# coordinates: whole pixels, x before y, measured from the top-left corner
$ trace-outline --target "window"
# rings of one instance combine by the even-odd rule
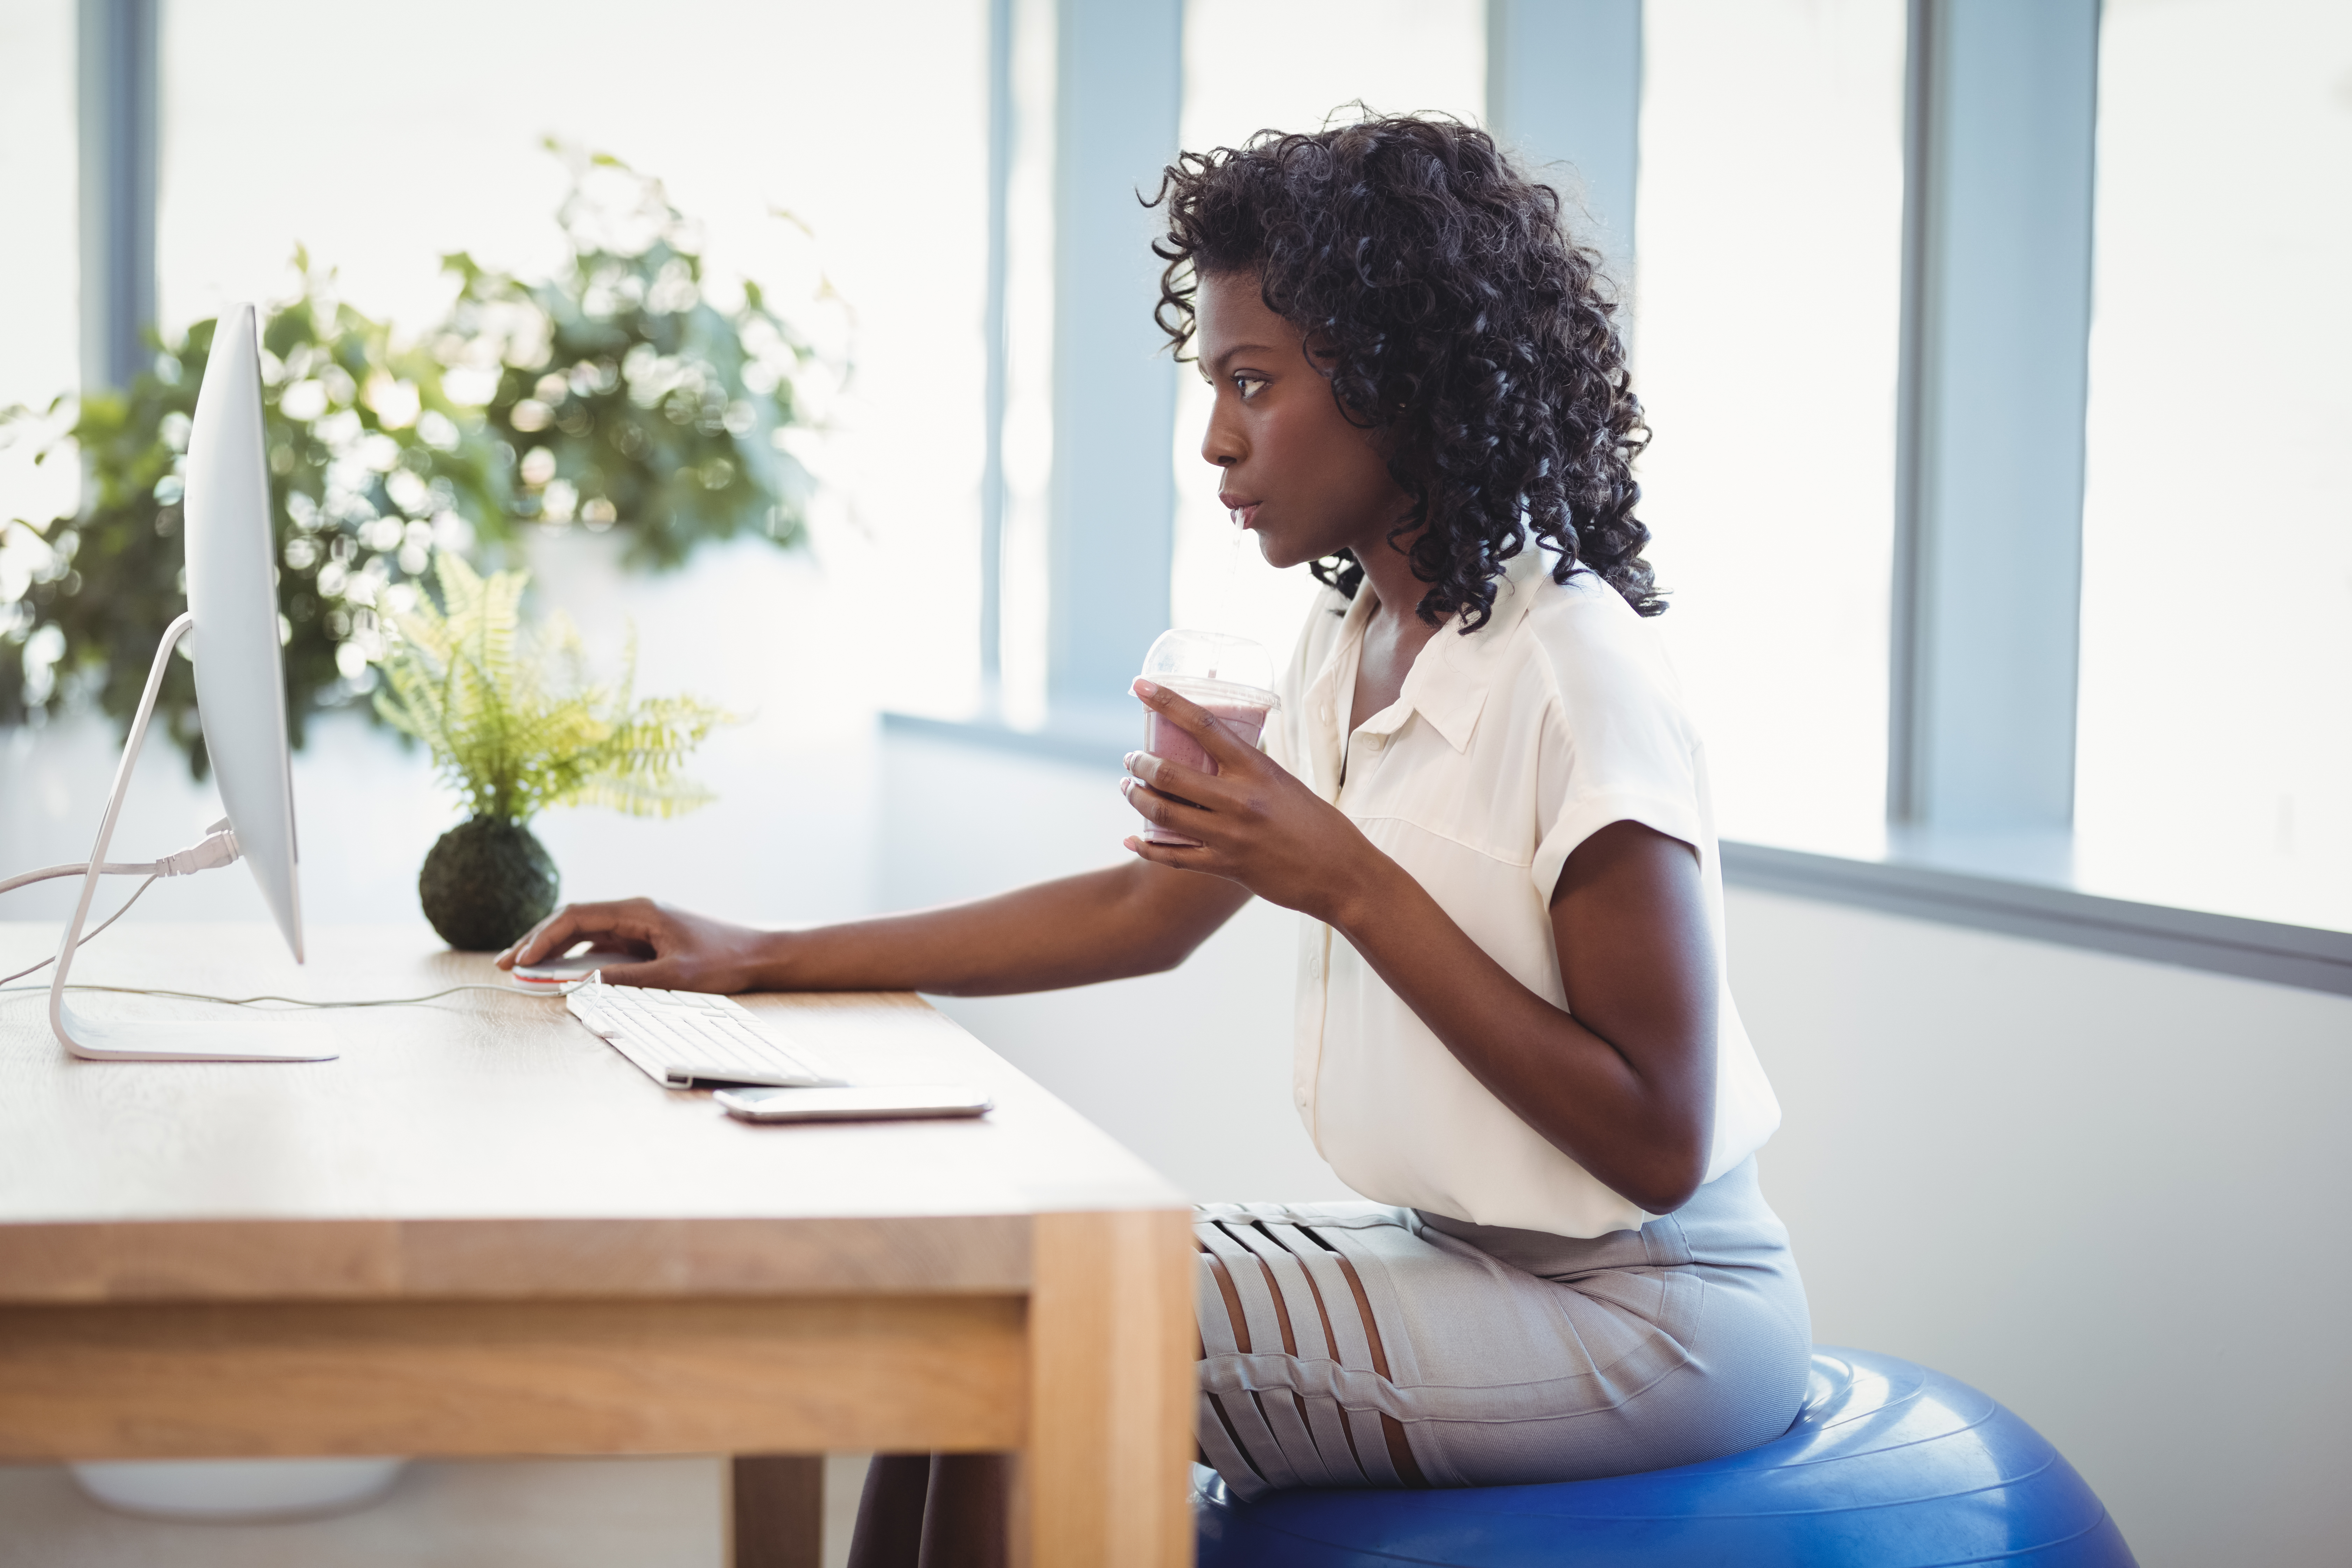
[[[995,695],[1001,716],[1023,729],[1037,729],[1046,721],[1050,616],[1050,514],[1054,450],[1055,249],[1055,132],[1057,59],[1056,0],[1008,0],[1009,139],[1005,202],[1004,393],[998,632],[999,682]],[[919,710],[952,712],[959,707],[953,698],[919,700]]]
[[[552,217],[566,175],[541,144],[550,135],[623,158],[665,181],[679,207],[706,224],[712,272],[762,279],[790,300],[819,286],[780,209],[813,231],[824,280],[845,301],[853,368],[817,463],[827,483],[817,521],[834,595],[870,595],[871,645],[827,679],[871,679],[880,693],[970,682],[976,677],[978,491],[982,467],[987,134],[985,6],[931,5],[918,22],[898,6],[682,5],[653,9],[598,0],[553,11],[427,1],[393,10],[319,10],[283,0],[232,5],[190,0],[166,7],[163,159],[159,232],[161,313],[176,327],[236,300],[279,292],[295,242],[339,270],[347,299],[413,330],[435,320],[445,299],[436,259],[453,248],[528,273],[560,254]],[[366,91],[347,93],[347,74],[363,60]]]
[[[2077,803],[2078,855],[2133,878],[2147,896],[2279,920],[2352,928],[2352,11],[2332,0],[2109,0],[2103,16],[2085,494]]]
[[[1874,842],[1884,818],[1888,644],[1901,253],[1905,9],[1899,0],[1647,0],[1633,310],[1634,382],[1655,433],[1639,472],[1658,574],[1673,605],[1660,620],[1709,749],[1723,836],[1832,847]]]
[[[79,383],[79,323],[69,303],[78,298],[79,212],[76,161],[76,8],[70,0],[33,0],[0,7],[0,59],[7,62],[6,90],[0,93],[0,190],[14,242],[0,248],[0,298],[15,303],[0,315],[0,409],[19,404],[37,409]],[[0,531],[12,516],[45,519],[72,506],[79,478],[68,461],[36,468],[30,460],[37,442],[22,439],[0,449]],[[0,573],[6,570],[5,542],[0,542]],[[0,590],[0,603],[14,596]]]
[[[1364,0],[1339,12],[1311,0],[1189,0],[1184,24],[1185,75],[1181,142],[1188,151],[1238,144],[1259,129],[1312,130],[1358,99],[1378,112],[1443,111],[1477,121],[1485,110],[1485,6],[1476,0]],[[1210,391],[1189,364],[1181,369],[1173,458],[1177,491],[1171,596],[1174,625],[1227,630],[1262,642],[1280,664],[1294,647],[1318,585],[1303,568],[1279,574],[1265,564],[1253,542],[1234,528],[1216,500],[1216,473],[1200,459],[1200,446],[1210,411]]]

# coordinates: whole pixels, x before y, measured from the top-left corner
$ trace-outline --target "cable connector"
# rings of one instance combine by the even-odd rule
[[[240,851],[234,831],[225,817],[208,829],[206,837],[195,845],[163,858],[155,863],[155,874],[163,877],[181,877],[229,865],[239,858]]]

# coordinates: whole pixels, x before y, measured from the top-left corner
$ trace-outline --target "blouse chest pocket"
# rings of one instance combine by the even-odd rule
[[[1525,783],[1500,773],[1473,752],[1458,752],[1422,716],[1413,713],[1395,731],[1360,731],[1349,737],[1342,786],[1337,803],[1347,815],[1368,828],[1376,822],[1400,822],[1489,858],[1523,867],[1532,861],[1536,840],[1523,830],[1533,821],[1532,801],[1517,798],[1527,793]]]

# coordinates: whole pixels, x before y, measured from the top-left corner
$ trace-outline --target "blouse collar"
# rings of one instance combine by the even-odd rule
[[[1549,580],[1549,562],[1532,543],[1507,563],[1488,620],[1473,633],[1462,635],[1460,615],[1450,616],[1416,657],[1395,703],[1355,726],[1361,733],[1385,735],[1395,733],[1417,712],[1459,753],[1466,752],[1489,689],[1493,664],[1526,616],[1541,584]],[[1335,756],[1340,741],[1337,684],[1343,668],[1352,673],[1373,600],[1361,590],[1349,605],[1341,627],[1306,696],[1309,713],[1321,721]]]

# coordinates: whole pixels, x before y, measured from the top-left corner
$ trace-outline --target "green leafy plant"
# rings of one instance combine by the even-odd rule
[[[457,292],[446,320],[412,342],[338,298],[334,277],[297,250],[295,294],[263,311],[263,384],[292,736],[299,747],[313,713],[363,703],[378,681],[386,618],[418,603],[417,583],[436,553],[470,552],[499,563],[528,531],[617,531],[631,567],[675,567],[704,542],[753,532],[789,546],[801,539],[810,478],[784,444],[808,426],[796,380],[816,356],[754,283],[725,309],[708,295],[695,228],[652,180],[611,159],[568,154],[574,184],[559,212],[572,257],[550,280],[530,284],[457,254],[444,258]],[[216,324],[205,320],[158,348],[153,368],[128,388],[0,411],[0,439],[40,442],[39,461],[84,465],[83,501],[70,516],[0,521],[0,727],[88,701],[127,725],[162,630],[184,606],[180,510],[187,433]],[[201,776],[205,765],[188,666],[174,664],[158,704],[163,723]]]
[[[373,683],[367,661],[391,590],[422,574],[432,551],[506,540],[511,464],[478,416],[449,396],[442,365],[419,349],[396,345],[389,328],[335,298],[333,278],[296,252],[299,290],[265,321],[263,399],[292,735],[298,746],[312,713],[343,704]],[[83,505],[71,517],[3,524],[15,572],[0,571],[0,724],[18,723],[81,698],[125,722],[135,708],[162,629],[185,607],[182,505],[186,443],[216,323],[205,320],[158,355],[131,388],[54,401],[43,418],[18,407],[0,415],[0,434],[49,433],[37,461],[86,464]],[[159,699],[159,718],[200,775],[205,767],[190,666],[175,660]]]
[[[566,616],[553,615],[534,633],[521,627],[520,605],[528,574],[504,571],[483,578],[457,556],[442,555],[436,569],[443,605],[421,597],[415,608],[394,617],[381,665],[386,679],[373,704],[385,721],[426,744],[443,779],[461,796],[471,816],[522,823],[546,808],[572,804],[599,805],[634,815],[667,817],[707,803],[710,795],[679,773],[685,759],[727,715],[710,704],[688,697],[640,699],[633,695],[634,646],[617,682],[601,685],[586,679],[581,640]]]
[[[811,480],[782,438],[803,419],[794,379],[814,351],[752,281],[724,309],[707,293],[696,226],[670,203],[661,184],[610,157],[572,155],[574,184],[559,213],[572,254],[555,277],[533,284],[480,267],[465,252],[443,259],[461,285],[445,334],[454,356],[497,366],[498,378],[485,411],[489,428],[518,455],[517,518],[548,525],[625,530],[630,565],[675,567],[702,541],[752,532],[789,544],[801,536]]]
[[[442,555],[436,569],[443,603],[424,597],[388,622],[374,708],[383,720],[426,744],[443,779],[464,799],[469,816],[436,841],[419,873],[419,901],[436,931],[459,950],[485,951],[508,945],[553,909],[561,883],[554,861],[524,824],[543,808],[572,804],[601,805],[637,816],[669,816],[708,802],[710,795],[679,772],[686,758],[727,715],[691,697],[637,699],[633,690],[635,640],[618,681],[602,685],[587,679],[580,638],[566,617],[552,615],[535,632],[523,629],[520,609],[528,574],[506,571],[483,577],[456,555]]]

